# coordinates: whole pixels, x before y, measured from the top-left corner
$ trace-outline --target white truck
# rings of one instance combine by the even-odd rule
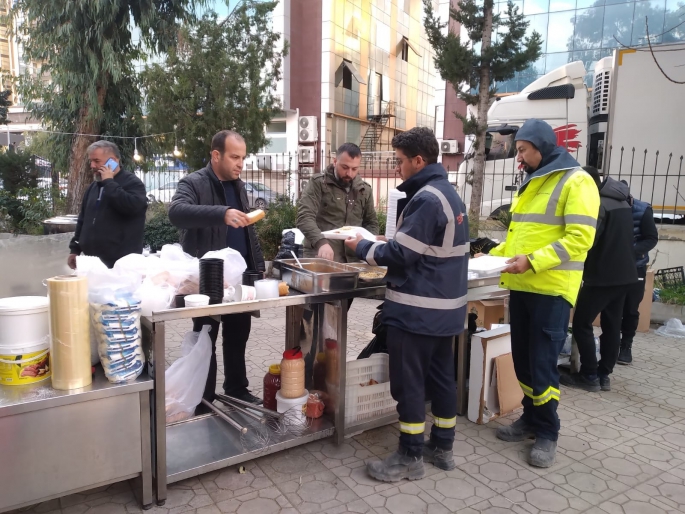
[[[495,218],[509,209],[511,201],[523,178],[516,162],[514,138],[517,130],[527,119],[538,118],[547,121],[557,134],[557,143],[567,148],[581,165],[595,166],[603,173],[628,182],[634,196],[652,204],[657,218],[682,219],[685,212],[685,195],[679,192],[685,149],[685,43],[669,45],[655,45],[652,53],[648,47],[615,50],[613,55],[597,61],[591,93],[584,83],[586,72],[582,61],[571,62],[538,79],[517,94],[498,98],[489,109],[486,143],[486,163],[481,214]],[[457,188],[466,202],[470,200],[469,172],[471,162],[468,153],[457,174]]]

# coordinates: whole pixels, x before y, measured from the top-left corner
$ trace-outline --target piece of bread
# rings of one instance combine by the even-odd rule
[[[289,293],[289,286],[284,282],[279,282],[279,296],[287,296]]]
[[[250,224],[253,224],[262,219],[265,217],[265,213],[262,209],[258,209],[256,210],[246,214],[250,222]]]

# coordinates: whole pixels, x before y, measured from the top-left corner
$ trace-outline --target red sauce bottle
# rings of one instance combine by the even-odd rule
[[[275,411],[277,410],[276,394],[281,388],[281,371],[280,364],[273,364],[269,366],[269,370],[263,380],[263,407]]]

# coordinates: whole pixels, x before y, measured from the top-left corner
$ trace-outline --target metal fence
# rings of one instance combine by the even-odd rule
[[[610,147],[607,169],[599,171],[604,175],[627,182],[634,197],[652,204],[656,220],[665,223],[685,223],[685,195],[679,191],[681,181],[685,188],[685,181],[683,163],[684,155],[664,152]],[[524,172],[520,171],[514,158],[488,162],[484,177],[481,216],[497,219],[502,211],[507,211],[524,179]],[[455,176],[457,191],[468,205],[471,195],[471,166],[467,164]]]

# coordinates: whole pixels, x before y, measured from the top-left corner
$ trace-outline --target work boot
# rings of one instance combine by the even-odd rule
[[[551,467],[555,463],[555,459],[557,444],[557,442],[538,437],[531,450],[529,459],[529,463],[533,466],[543,468]]]
[[[576,388],[582,389],[589,392],[599,392],[601,388],[600,386],[599,379],[595,376],[594,378],[586,376],[581,373],[574,373],[570,375],[561,375],[560,379],[560,383],[566,386]]]
[[[501,426],[496,429],[496,438],[509,442],[515,442],[535,438],[535,435],[530,425],[521,417],[509,426]]]
[[[632,357],[631,344],[621,344],[620,351],[617,362],[622,365],[628,365],[632,364]]]
[[[377,480],[385,482],[395,482],[404,479],[415,480],[423,478],[425,475],[423,460],[422,456],[414,457],[409,456],[401,449],[384,459],[379,461],[372,461],[367,464],[367,471],[369,475]]]
[[[453,451],[439,448],[436,445],[430,441],[426,441],[423,448],[423,458],[424,462],[431,463],[438,468],[446,471],[454,469],[456,465],[453,458]]]
[[[602,391],[611,391],[610,378],[608,375],[600,375],[599,377],[599,381],[600,387]]]

